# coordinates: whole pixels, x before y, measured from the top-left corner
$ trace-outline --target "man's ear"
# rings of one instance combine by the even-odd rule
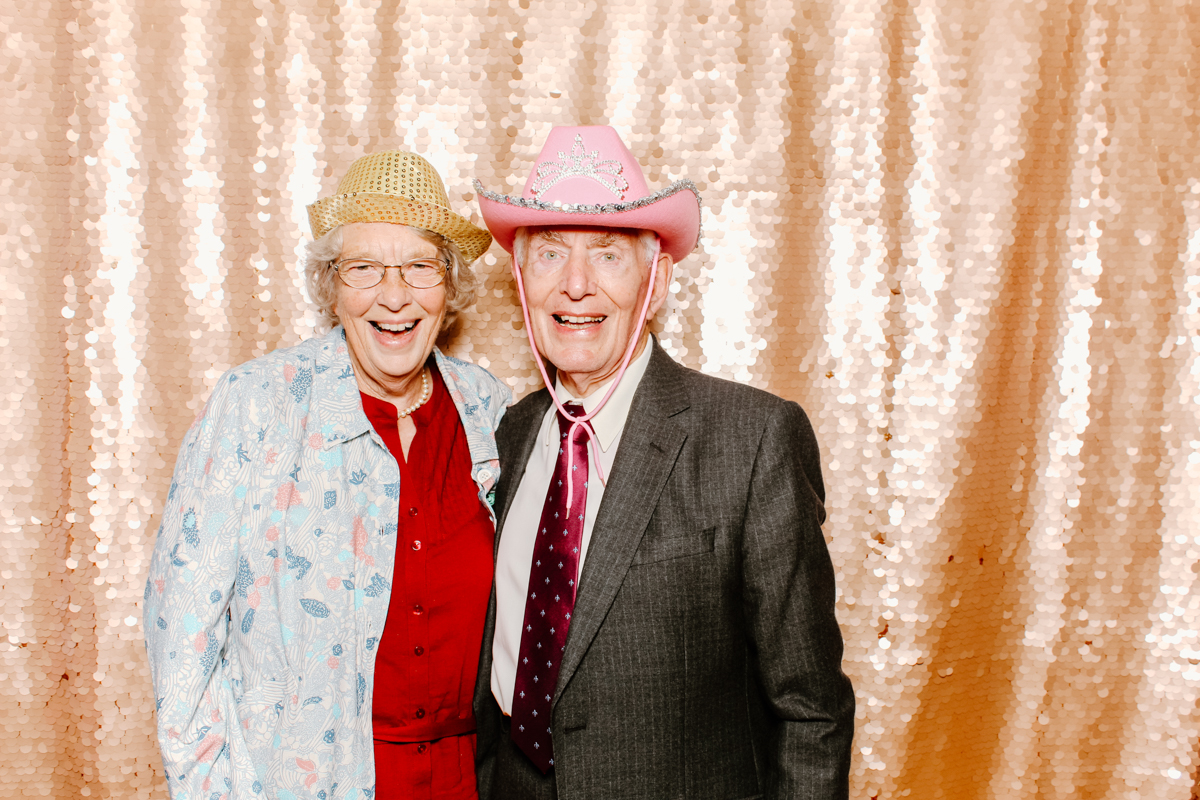
[[[658,260],[658,268],[655,278],[655,283],[652,289],[651,303],[648,313],[648,317],[653,317],[665,302],[673,279],[673,260],[669,254],[661,253]]]

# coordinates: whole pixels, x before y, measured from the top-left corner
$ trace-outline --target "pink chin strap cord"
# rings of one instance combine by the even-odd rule
[[[512,255],[519,296],[528,340],[535,355],[535,360],[546,387],[558,412],[573,423],[568,431],[568,442],[573,441],[576,429],[581,426],[588,436],[592,457],[601,483],[606,486],[606,479],[600,459],[599,448],[594,431],[590,425],[583,425],[602,409],[619,384],[631,360],[647,318],[648,310],[653,294],[661,245],[656,235],[648,288],[634,333],[626,349],[622,362],[615,379],[602,399],[592,411],[576,417],[568,414],[557,395],[553,384],[550,380],[534,338],[522,277],[521,266],[517,260],[515,247]],[[574,447],[568,450],[568,471],[574,471]],[[573,482],[568,481],[567,508],[571,505],[573,494]]]

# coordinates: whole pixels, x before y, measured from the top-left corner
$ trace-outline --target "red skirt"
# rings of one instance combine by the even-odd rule
[[[394,743],[375,740],[374,747],[376,774],[376,787],[375,800],[477,800],[475,768],[476,733],[469,733],[428,742],[412,743]]]

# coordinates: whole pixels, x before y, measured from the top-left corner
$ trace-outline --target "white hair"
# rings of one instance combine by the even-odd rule
[[[309,294],[320,312],[319,328],[330,329],[340,323],[333,309],[336,302],[337,288],[336,271],[330,265],[340,257],[343,242],[342,226],[338,225],[316,240],[307,245],[303,266],[304,275]],[[440,234],[420,228],[405,226],[438,248],[439,257],[450,264],[444,282],[446,289],[446,313],[441,330],[446,330],[459,314],[476,300],[479,281],[457,245]]]

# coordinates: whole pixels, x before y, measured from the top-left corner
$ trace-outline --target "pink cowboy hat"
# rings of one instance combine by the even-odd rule
[[[677,263],[689,254],[697,245],[700,228],[700,195],[691,180],[680,180],[653,194],[648,189],[640,165],[612,127],[606,126],[553,127],[538,157],[520,198],[486,191],[477,179],[475,183],[483,218],[495,241],[506,251],[512,253],[515,233],[519,227],[593,226],[652,230],[660,237],[661,249]]]

